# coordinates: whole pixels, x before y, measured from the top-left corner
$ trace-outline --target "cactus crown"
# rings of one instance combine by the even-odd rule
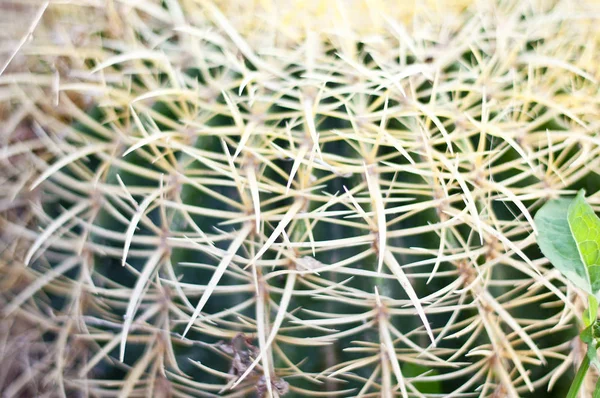
[[[446,396],[451,392],[468,396],[516,396],[554,385],[579,353],[570,347],[572,317],[579,310],[577,296],[534,247],[536,232],[531,215],[547,198],[598,185],[599,72],[594,50],[600,43],[599,27],[585,4],[573,10],[571,2],[483,2],[438,9],[426,2],[411,9],[357,1],[355,9],[340,2],[317,2],[300,12],[297,4],[191,1],[170,0],[77,5],[45,4],[34,15],[35,38],[7,63],[0,80],[3,127],[3,189],[0,195],[4,274],[12,276],[2,282],[3,336],[17,343],[0,347],[18,377],[3,386],[8,392],[86,392],[96,396],[243,396],[254,392],[261,396]],[[22,357],[36,362],[27,372]]]

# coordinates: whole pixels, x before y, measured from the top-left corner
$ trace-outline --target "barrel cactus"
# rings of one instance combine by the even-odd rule
[[[0,78],[2,184],[0,212],[2,255],[0,388],[6,396],[254,396],[265,397],[344,396],[565,396],[560,378],[568,379],[583,353],[575,338],[583,297],[539,254],[533,215],[546,200],[587,188],[590,204],[598,206],[600,155],[599,29],[597,3],[537,0],[414,2],[403,7],[392,1],[267,1],[110,0],[97,2],[44,2],[6,7],[18,34],[7,39]]]

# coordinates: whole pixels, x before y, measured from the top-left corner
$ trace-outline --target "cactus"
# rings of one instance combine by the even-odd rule
[[[567,1],[429,2],[403,7],[389,1],[307,2],[115,1],[47,3],[19,10],[20,35],[12,41],[0,73],[3,190],[0,195],[2,260],[0,389],[8,396],[377,396],[392,397],[565,395],[559,379],[571,377],[582,356],[574,320],[582,314],[582,296],[538,252],[533,214],[548,199],[586,189],[591,195],[598,190],[600,110],[597,49],[600,45],[599,10],[593,3],[573,4]]]

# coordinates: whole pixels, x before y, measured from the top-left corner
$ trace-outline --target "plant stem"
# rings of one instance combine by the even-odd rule
[[[581,364],[577,372],[569,390],[566,398],[576,398],[583,382],[586,373],[587,373],[590,363],[590,361],[587,355],[585,355]],[[594,394],[594,398],[597,398],[600,394],[596,395],[599,389],[597,385]]]
[[[600,379],[596,384],[596,386],[593,394],[593,398],[600,398]]]

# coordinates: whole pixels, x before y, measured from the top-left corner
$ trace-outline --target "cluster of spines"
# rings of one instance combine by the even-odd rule
[[[163,7],[108,9],[105,37],[87,38],[98,47],[62,48],[41,39],[22,50],[39,63],[56,53],[63,69],[25,73],[10,71],[1,76],[11,138],[3,148],[7,189],[2,198],[5,255],[1,266],[17,278],[8,280],[3,306],[8,320],[34,331],[29,338],[39,347],[45,333],[52,336],[37,367],[47,369],[44,387],[64,392],[87,389],[93,394],[243,394],[257,390],[262,394],[423,396],[420,381],[470,395],[519,394],[554,384],[573,358],[567,337],[542,347],[543,335],[566,328],[576,311],[574,293],[564,291],[564,280],[531,250],[536,235],[530,214],[547,198],[568,190],[598,167],[597,72],[592,72],[588,41],[598,44],[599,33],[586,19],[579,27],[568,12],[559,18],[558,11],[533,12],[530,5],[506,4],[495,9],[496,22],[485,12],[460,14],[460,29],[447,32],[452,26],[414,26],[411,35],[389,18],[384,32],[358,41],[350,34],[339,46],[311,33],[295,46],[261,55],[218,8],[208,3],[186,9],[172,1]],[[68,15],[49,26],[53,35],[68,35],[59,25],[70,20]],[[17,393],[37,370],[6,387]],[[407,376],[410,367],[434,372]],[[565,40],[551,39],[560,30]],[[530,30],[545,23],[543,31]]]

